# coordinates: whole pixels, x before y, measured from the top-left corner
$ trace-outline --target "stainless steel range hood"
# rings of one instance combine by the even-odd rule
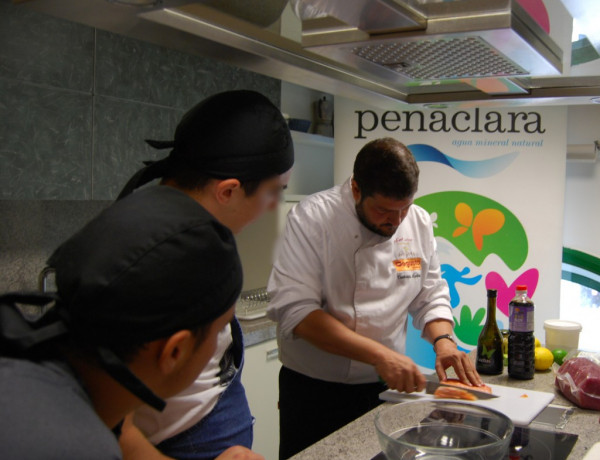
[[[385,96],[391,107],[398,102],[421,105],[478,105],[483,106],[591,104],[591,98],[600,96],[600,75],[569,76],[561,74],[561,51],[513,0],[456,0],[447,2],[430,0],[290,0],[297,10],[313,8],[318,17],[301,19],[293,15],[288,7],[280,19],[271,24],[288,0],[166,0],[152,7],[134,8],[103,0],[27,0],[23,6],[64,18],[194,54],[218,59],[236,66],[311,88],[364,101],[371,101],[374,94]],[[480,82],[499,78],[506,82],[508,90],[504,92],[482,90]],[[297,37],[283,31],[282,22],[292,17],[298,29]],[[269,9],[270,19],[259,23],[264,14],[248,15],[257,6]],[[401,56],[398,51],[403,42],[420,54]],[[436,45],[442,50],[440,56],[426,54]],[[423,65],[427,57],[433,64],[426,70]],[[597,0],[568,0],[592,3]]]
[[[465,0],[450,2],[404,3],[379,0],[363,0],[348,2],[337,0],[299,0],[294,3],[301,15],[308,7],[319,16],[313,20],[307,16],[303,22],[303,44],[312,51],[402,85],[411,82],[471,78],[545,76],[559,75],[562,70],[562,50],[516,0]]]

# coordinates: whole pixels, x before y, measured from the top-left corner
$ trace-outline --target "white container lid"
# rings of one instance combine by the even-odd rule
[[[578,322],[556,319],[544,320],[544,329],[551,329],[567,331],[582,331],[582,325]]]

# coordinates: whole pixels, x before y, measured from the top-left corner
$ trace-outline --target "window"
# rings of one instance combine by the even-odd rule
[[[600,259],[583,252],[563,247],[563,258],[560,303],[560,319],[575,321],[583,325],[578,347],[583,350],[600,351],[600,340],[597,336],[597,332],[590,325],[600,323]]]

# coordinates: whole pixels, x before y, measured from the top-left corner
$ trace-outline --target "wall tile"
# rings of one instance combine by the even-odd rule
[[[117,99],[97,96],[95,102],[93,181],[93,200],[110,200],[115,199],[122,188],[130,177],[143,166],[143,161],[160,159],[168,155],[169,150],[157,150],[150,147],[145,143],[143,139],[171,140],[176,127],[184,111]]]
[[[2,77],[88,92],[92,90],[93,70],[94,29],[89,27],[30,11],[22,6],[14,5],[7,1],[0,0],[0,77]]]
[[[106,201],[70,201],[52,200],[48,201],[36,200],[0,200],[0,214],[3,218],[0,227],[0,292],[37,289],[38,275],[45,265],[46,260],[59,245],[77,231],[110,203]]]
[[[25,199],[85,199],[91,197],[91,140],[92,124],[91,95],[48,88],[6,80],[0,78],[0,92],[2,99],[0,106],[0,158],[2,165],[0,172],[0,198]]]
[[[167,154],[147,147],[142,141],[146,137],[170,139],[182,114],[197,102],[212,94],[229,89],[254,89],[268,96],[276,105],[280,106],[280,81],[209,59],[183,53],[27,10],[6,0],[0,0],[0,85],[2,97],[0,105],[0,160],[4,163],[0,173],[0,199],[113,199],[129,177],[140,167],[142,160],[160,158]],[[96,73],[94,77],[94,53],[96,53]],[[96,87],[92,94],[92,82],[95,77]]]
[[[104,31],[98,31],[97,37],[95,90],[97,94],[188,110],[190,106],[208,96],[228,89],[253,89],[263,93],[279,107],[280,95],[280,81],[208,59],[183,53]]]

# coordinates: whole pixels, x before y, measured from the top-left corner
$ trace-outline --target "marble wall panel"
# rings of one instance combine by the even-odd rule
[[[97,94],[187,110],[197,102],[208,96],[225,90],[236,89],[251,89],[262,92],[278,106],[280,101],[280,81],[208,59],[183,53],[104,31],[97,31],[95,90]]]
[[[143,139],[172,140],[176,126],[184,112],[180,110],[107,97],[96,96],[95,101],[93,181],[93,199],[106,200],[114,200],[129,178],[138,170],[144,166],[142,161],[162,159],[168,155],[169,150],[156,150],[146,144]]]
[[[215,61],[174,51],[27,10],[9,0],[0,0],[0,152],[0,291],[36,289],[38,274],[48,257],[57,246],[113,200],[130,176],[142,166],[142,161],[162,158],[169,153],[152,149],[143,142],[145,138],[172,139],[176,125],[185,111],[205,97],[228,89],[251,89],[261,92],[280,107],[280,81]]]
[[[111,203],[106,201],[16,200],[0,200],[0,213],[2,220],[0,227],[0,292],[37,289],[39,272],[44,268],[46,260],[59,245]]]
[[[96,53],[97,60],[95,90],[98,95],[110,96],[129,100],[185,109],[190,105],[190,101],[202,100],[207,95],[207,87],[211,77],[210,64],[206,60],[172,50],[104,31],[98,31]]]
[[[91,199],[92,109],[92,96],[88,94],[38,86],[0,78],[0,92],[2,99],[0,106],[0,154],[2,165],[0,172],[0,199]]]
[[[89,27],[30,11],[23,7],[4,0],[0,0],[0,72],[0,77],[8,78],[68,89],[88,92],[92,91],[93,75],[94,29]]]

